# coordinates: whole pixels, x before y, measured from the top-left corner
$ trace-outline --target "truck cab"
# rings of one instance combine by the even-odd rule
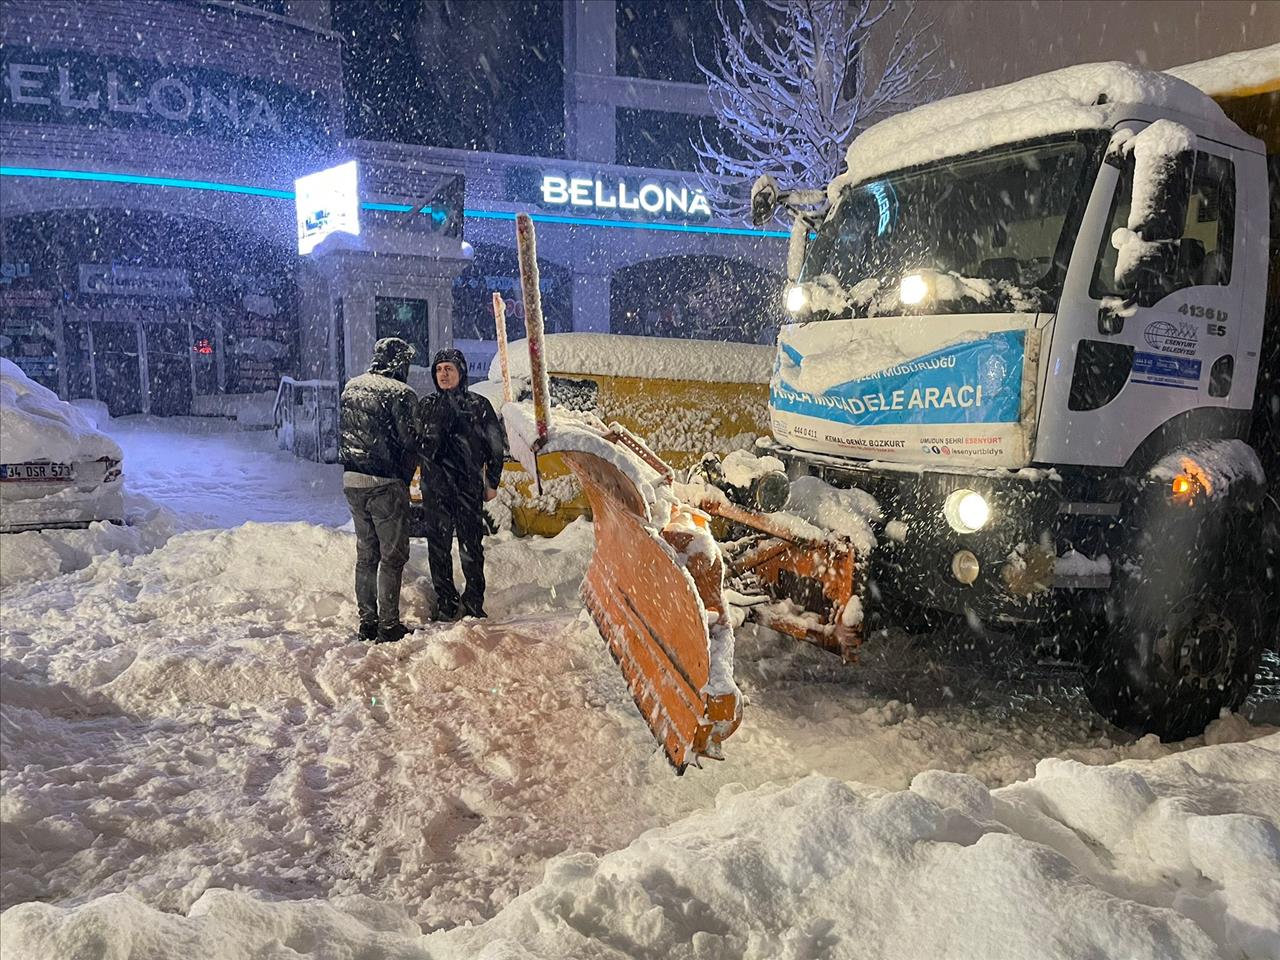
[[[1180,80],[1117,63],[1079,67],[922,107],[868,129],[849,150],[849,172],[829,185],[821,213],[800,218],[792,241],[807,248],[784,299],[794,321],[781,330],[769,404],[775,449],[791,470],[873,493],[885,509],[871,588],[882,599],[1025,626],[1086,662],[1089,695],[1104,715],[1131,729],[1187,736],[1247,695],[1262,648],[1275,645],[1277,579],[1276,348],[1274,227],[1275,159],[1269,186],[1266,144],[1239,128],[1208,95]]]

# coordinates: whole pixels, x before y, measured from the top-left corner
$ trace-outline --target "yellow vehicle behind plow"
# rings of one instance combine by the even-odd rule
[[[768,383],[773,361],[773,347],[694,340],[668,340],[613,334],[566,333],[545,336],[551,402],[559,409],[591,413],[607,424],[615,421],[640,438],[663,460],[679,470],[693,465],[708,451],[722,455],[751,446],[755,438],[768,433]],[[519,535],[554,536],[575,519],[591,514],[589,501],[573,480],[574,475],[560,454],[544,454],[538,462],[544,489],[541,496],[534,488],[533,478],[521,467],[509,463],[503,483],[517,494],[511,506],[513,530]],[[528,395],[529,367],[527,341],[517,341],[511,351],[510,371],[516,397]],[[472,387],[501,408],[501,364],[496,357],[487,382]],[[697,379],[688,375],[707,357]]]

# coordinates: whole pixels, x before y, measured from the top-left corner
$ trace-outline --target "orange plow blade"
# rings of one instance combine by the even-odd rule
[[[613,463],[584,451],[564,451],[562,456],[581,483],[593,512],[595,548],[582,588],[583,599],[622,672],[638,708],[678,772],[701,757],[721,758],[721,744],[741,723],[741,701],[732,679],[732,632],[721,592],[723,568],[718,549],[699,549],[697,544],[711,541],[698,532],[706,517],[688,507],[667,505],[672,517],[651,517],[649,505],[633,483]]]

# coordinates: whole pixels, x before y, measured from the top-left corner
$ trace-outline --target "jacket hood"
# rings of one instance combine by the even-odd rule
[[[458,368],[460,375],[460,386],[456,389],[466,392],[468,380],[468,365],[465,357],[461,351],[454,348],[448,348],[437,351],[431,362],[431,375],[434,386],[437,390],[441,389],[436,379],[436,365],[442,362],[451,362]]]
[[[409,365],[416,356],[416,349],[405,340],[397,337],[389,337],[378,340],[374,347],[372,359],[369,372],[402,380],[407,378]]]

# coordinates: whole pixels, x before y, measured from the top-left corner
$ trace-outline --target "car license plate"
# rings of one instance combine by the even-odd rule
[[[0,465],[0,481],[70,481],[75,479],[74,469],[72,465],[56,463],[21,463]]]

